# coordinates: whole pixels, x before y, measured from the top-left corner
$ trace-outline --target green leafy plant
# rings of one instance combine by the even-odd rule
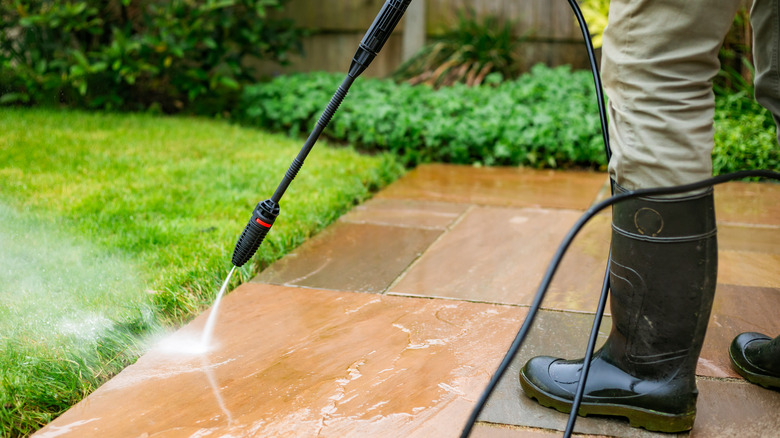
[[[553,168],[583,167],[605,169],[606,162],[592,80],[589,72],[571,70],[566,67],[552,68],[537,64],[530,72],[512,81],[504,81],[495,86],[468,87],[462,84],[437,89],[378,79],[362,79],[354,84],[348,96],[326,130],[324,135],[367,151],[392,151],[408,166],[429,162],[490,165],[517,165]],[[271,82],[246,88],[238,113],[241,122],[297,136],[308,133],[342,78],[340,74],[312,73],[278,77]],[[763,109],[743,92],[719,98],[716,113],[716,149],[713,156],[716,172],[724,172],[731,168],[776,168],[777,146],[774,140],[774,124]]]
[[[761,169],[780,171],[780,147],[777,142],[775,123],[770,113],[761,107],[752,99],[743,92],[724,97],[718,97],[715,118],[715,147],[713,151],[713,173],[718,174],[728,173],[740,170]]]
[[[529,73],[513,81],[500,82],[496,85],[469,87],[463,84],[435,89],[378,79],[369,79],[357,81],[325,132],[330,138],[353,144],[364,150],[392,151],[408,166],[429,162],[494,165],[525,165],[535,167],[603,167],[605,162],[591,75],[583,71],[572,72],[568,67],[550,68],[538,64]],[[341,80],[338,74],[314,73],[279,77],[268,83],[247,87],[241,102],[240,119],[246,123],[296,135],[309,132],[330,96]]]
[[[253,58],[285,62],[289,53],[298,51],[300,34],[288,20],[270,19],[266,14],[269,9],[280,8],[284,0],[176,0],[163,2],[151,0],[77,0],[15,0],[0,2],[0,103],[51,103],[93,108],[152,109],[174,112],[187,107],[197,112],[215,113],[228,106],[243,84],[256,82],[258,77],[247,61]]]
[[[459,11],[457,27],[437,38],[434,43],[426,46],[418,53],[400,67],[394,74],[395,80],[405,80],[412,84],[423,83],[437,87],[451,85],[455,83],[464,83],[468,85],[479,85],[491,74],[498,73],[505,78],[515,78],[519,73],[518,48],[524,38],[516,35],[514,22],[494,16],[477,17],[473,10]]]
[[[586,22],[592,39],[593,48],[598,48],[602,46],[603,38],[603,33],[608,23],[609,0],[583,0],[580,4],[581,11]]]

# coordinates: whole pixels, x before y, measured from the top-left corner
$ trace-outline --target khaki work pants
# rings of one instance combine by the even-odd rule
[[[610,137],[613,154],[609,167],[611,177],[624,188],[631,189],[677,185],[694,182],[710,177],[712,172],[714,98],[712,82],[720,67],[717,55],[741,0],[611,0],[608,25],[604,33],[602,66],[605,91],[609,99]],[[780,124],[780,0],[755,0],[751,12],[751,21],[753,25],[756,99],[773,113],[776,122]]]

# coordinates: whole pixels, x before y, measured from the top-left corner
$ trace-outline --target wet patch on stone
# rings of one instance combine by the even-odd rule
[[[571,227],[582,214],[576,211],[521,208],[477,207],[469,212],[457,225],[431,247],[391,290],[392,294],[462,299],[476,301],[530,305],[541,280],[556,250]],[[559,268],[542,307],[562,310],[595,311],[602,285],[608,256],[611,231],[608,217],[598,216],[589,223],[572,245]]]
[[[340,221],[352,223],[421,228],[444,230],[454,222],[468,209],[468,205],[438,202],[387,199],[372,199],[362,205],[355,207],[352,211],[341,217]]]
[[[383,293],[399,275],[411,265],[441,234],[442,230],[338,222],[307,242],[283,259],[272,265],[251,281],[274,284],[373,293]]]
[[[459,433],[477,397],[492,374],[525,315],[525,309],[484,304],[393,297],[256,284],[245,284],[224,298],[215,335],[215,349],[203,355],[176,356],[154,349],[40,432],[39,436],[101,437],[106,436],[290,436],[379,436],[392,431],[392,436],[453,436]],[[206,315],[201,315],[182,331],[195,333],[204,326]]]
[[[583,211],[591,205],[607,177],[605,173],[589,172],[569,172],[563,173],[550,170],[535,170],[522,168],[494,167],[477,168],[470,166],[461,166],[432,164],[420,166],[379,194],[378,198],[425,200],[500,206],[578,209]]]
[[[743,332],[759,332],[775,336],[780,333],[780,319],[777,314],[777,309],[780,309],[780,289],[772,288],[763,288],[718,284],[707,333],[697,368],[697,374],[702,376],[741,378],[731,367],[728,350],[730,344],[737,335]]]
[[[735,224],[756,224],[780,227],[780,184],[768,183],[757,183],[731,182],[717,186],[714,193],[715,197],[716,217],[719,222]]]

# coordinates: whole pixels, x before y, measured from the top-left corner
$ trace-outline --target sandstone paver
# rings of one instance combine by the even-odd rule
[[[35,436],[345,436],[456,436],[472,407],[518,329],[550,258],[569,228],[591,204],[608,196],[607,174],[425,164],[404,177],[226,297],[217,326],[217,348],[203,355],[172,354],[169,345],[154,349]],[[747,383],[730,368],[726,348],[735,335],[745,330],[780,335],[780,184],[737,183],[720,186],[715,191],[720,246],[718,285],[708,332],[697,369],[700,393],[694,431],[681,437],[776,436],[780,425],[780,394]],[[541,354],[572,358],[582,357],[601,286],[611,233],[608,210],[589,223],[566,255],[528,340],[489,402],[471,436],[505,438],[560,436],[568,416],[534,403],[521,392],[516,376],[526,359]],[[621,419],[579,418],[576,430],[578,436],[672,437],[631,428]],[[173,335],[180,343],[197,336],[205,321],[206,313]],[[599,342],[605,341],[612,321],[606,315],[599,333]]]
[[[476,303],[414,299],[349,292],[338,292],[248,283],[227,296],[221,307],[215,337],[218,346],[206,354],[187,354],[185,346],[199,335],[207,314],[202,315],[38,433],[37,437],[242,436],[455,436],[514,335],[513,330],[525,315],[525,309]]]

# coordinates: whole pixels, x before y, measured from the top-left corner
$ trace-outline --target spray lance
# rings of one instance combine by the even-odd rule
[[[387,0],[362,39],[352,61],[346,77],[333,96],[298,154],[291,164],[271,198],[260,202],[255,208],[249,221],[237,242],[232,257],[232,263],[237,267],[244,265],[255,253],[274,223],[280,212],[279,203],[286,190],[301,168],[306,158],[322,132],[328,124],[343,100],[352,84],[359,75],[363,73],[379,52],[402,17],[411,0]]]

